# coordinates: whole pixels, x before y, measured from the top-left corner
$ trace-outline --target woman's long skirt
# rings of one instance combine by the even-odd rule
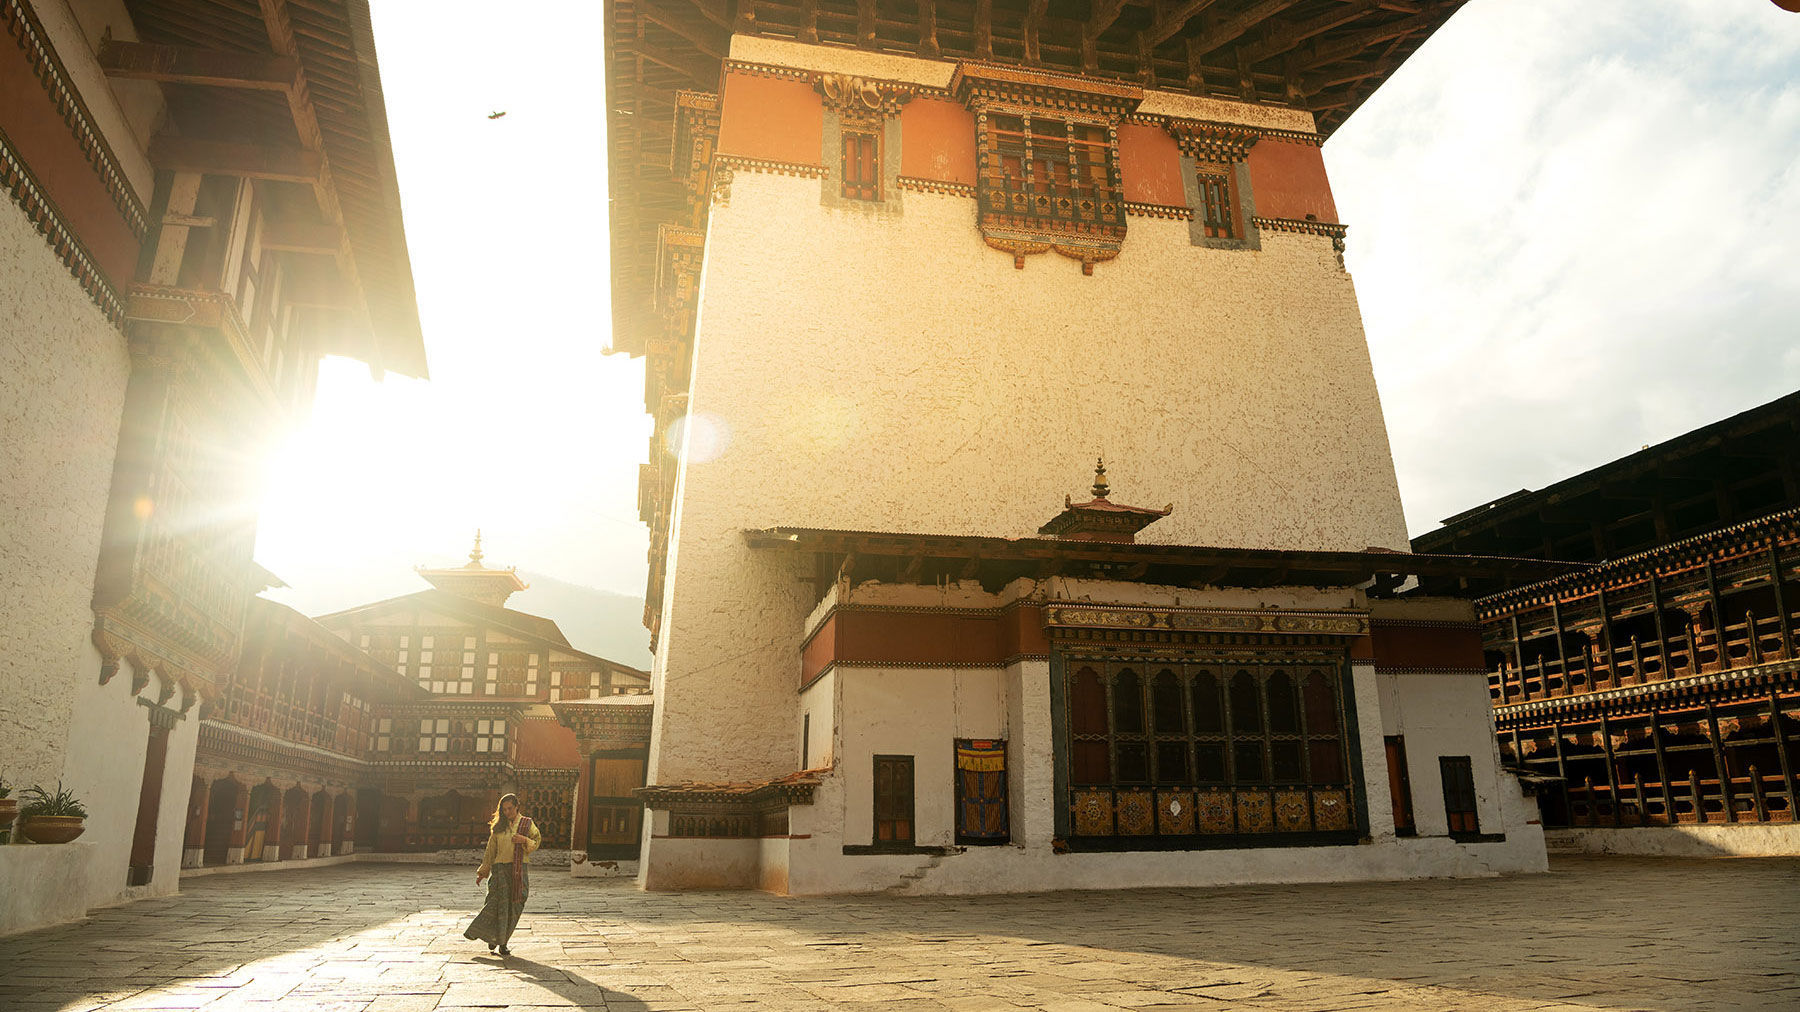
[[[525,902],[529,893],[529,864],[520,866],[520,887],[514,896],[513,869],[512,864],[495,864],[488,881],[487,899],[482,909],[464,933],[466,938],[484,941],[492,946],[506,946],[517,925]]]

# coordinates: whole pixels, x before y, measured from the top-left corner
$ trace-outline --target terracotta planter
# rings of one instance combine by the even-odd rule
[[[18,800],[10,798],[0,799],[0,835],[6,834],[11,830],[18,811]]]
[[[84,832],[84,818],[69,816],[26,816],[22,821],[20,831],[27,839],[39,844],[55,844],[71,842]]]

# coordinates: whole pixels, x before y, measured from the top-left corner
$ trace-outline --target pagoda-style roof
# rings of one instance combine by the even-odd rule
[[[150,144],[150,157],[159,167],[240,173],[256,180],[280,227],[264,238],[265,248],[320,254],[320,270],[295,267],[287,284],[289,303],[303,297],[310,311],[334,313],[333,325],[320,328],[327,353],[358,358],[376,368],[424,378],[426,360],[367,0],[123,0],[137,40],[99,39],[99,60],[107,76],[156,81],[162,86],[170,123]]]
[[[696,92],[716,94],[734,33],[949,61],[973,60],[1130,84],[1135,87],[1287,106],[1312,112],[1320,134],[1327,137],[1466,0],[943,0],[605,0],[605,44],[614,350],[642,355],[664,326],[653,304],[661,225],[687,223],[686,159],[671,159],[680,106]]]
[[[1175,586],[1256,587],[1278,586],[1351,587],[1369,584],[1374,595],[1393,593],[1410,577],[1487,580],[1514,587],[1590,568],[1584,564],[1484,556],[1431,555],[1378,549],[1358,551],[1314,551],[1149,544],[872,531],[774,527],[743,532],[750,547],[762,550],[805,552],[815,556],[815,585],[826,588],[849,565],[856,580],[930,584],[944,581],[975,580],[994,591],[1019,578],[1042,579],[1058,575]]]
[[[499,608],[511,594],[528,588],[514,568],[496,569],[485,567],[482,562],[481,536],[478,529],[468,562],[461,567],[434,569],[420,567],[415,571],[436,588],[447,593]]]
[[[1138,531],[1173,512],[1172,504],[1160,510],[1117,504],[1109,501],[1110,487],[1106,480],[1104,462],[1102,458],[1096,462],[1095,481],[1091,488],[1093,498],[1085,502],[1075,503],[1065,496],[1065,509],[1040,528],[1038,534],[1063,540],[1133,543]]]

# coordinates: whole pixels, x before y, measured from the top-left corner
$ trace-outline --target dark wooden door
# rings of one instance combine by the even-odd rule
[[[1398,835],[1414,835],[1416,831],[1404,742],[1402,736],[1385,736],[1385,741],[1391,801],[1395,828]]]
[[[876,755],[874,759],[874,843],[878,846],[908,847],[914,844],[914,756]]]

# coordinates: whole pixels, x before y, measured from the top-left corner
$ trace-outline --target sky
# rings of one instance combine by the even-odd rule
[[[1520,488],[1535,488],[1800,388],[1800,18],[1764,0],[1472,0],[1351,118],[1324,147],[1380,390],[1410,531]],[[270,463],[257,557],[291,586],[275,595],[311,615],[424,588],[412,567],[462,562],[479,527],[487,561],[606,591],[642,595],[648,535],[636,515],[636,474],[649,446],[641,360],[605,354],[609,332],[601,3],[519,0],[497,18],[489,2],[373,0],[374,27],[431,375],[429,382],[389,375],[377,382],[360,362],[326,360],[314,409]]]

